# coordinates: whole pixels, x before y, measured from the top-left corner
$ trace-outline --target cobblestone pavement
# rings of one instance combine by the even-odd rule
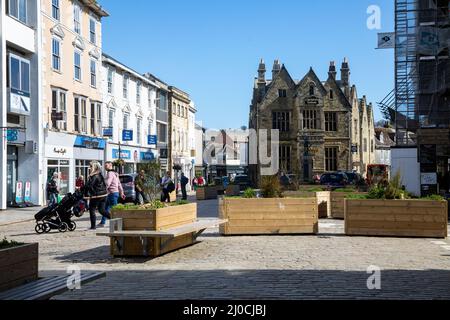
[[[199,239],[199,243],[155,259],[114,259],[109,256],[109,243],[107,238],[95,236],[95,232],[87,231],[88,216],[77,220],[79,227],[77,231],[63,234],[55,233],[37,236],[34,232],[34,223],[30,222],[0,227],[0,237],[6,236],[14,240],[40,243],[40,258],[39,267],[42,276],[58,273],[64,273],[69,265],[77,264],[82,270],[99,270],[107,272],[107,277],[85,285],[81,289],[54,297],[54,299],[296,299],[339,299],[343,298],[380,299],[450,299],[450,240],[361,237],[347,237],[343,235],[343,222],[336,220],[321,220],[319,236],[261,236],[219,237],[217,229],[208,230]],[[366,269],[373,264],[381,269],[381,290],[367,290],[368,273]],[[199,216],[217,216],[217,201],[199,202]]]

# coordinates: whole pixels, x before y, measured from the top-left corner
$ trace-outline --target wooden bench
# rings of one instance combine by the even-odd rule
[[[110,228],[109,232],[99,232],[96,236],[105,236],[109,237],[113,240],[111,245],[114,246],[111,251],[113,256],[124,256],[135,255],[130,253],[125,248],[125,238],[139,238],[141,243],[141,255],[145,257],[155,257],[163,254],[189,245],[194,243],[199,235],[209,228],[218,226],[227,222],[228,220],[212,218],[197,219],[195,222],[172,228],[159,231],[135,230],[123,230],[123,219],[110,219]]]
[[[54,296],[69,290],[67,281],[71,275],[65,275],[63,276],[56,276],[46,277],[26,284],[0,293],[0,300],[48,300]],[[80,286],[106,276],[105,272],[81,272],[80,277]]]

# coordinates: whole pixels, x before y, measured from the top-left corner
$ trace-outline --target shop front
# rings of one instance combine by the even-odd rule
[[[75,176],[75,180],[76,179],[81,176],[83,176],[86,183],[89,173],[89,169],[91,161],[98,161],[103,167],[105,155],[106,140],[92,137],[82,136],[77,136],[74,145]]]
[[[46,138],[45,151],[45,157],[46,171],[45,184],[49,182],[55,172],[58,173],[59,178],[58,182],[60,190],[60,194],[63,195],[74,191],[75,180],[73,172],[74,172],[74,142],[76,138],[74,135],[56,132],[49,132]],[[45,193],[47,200],[48,198],[47,191]]]
[[[121,170],[121,174],[130,174],[137,173],[140,168],[140,164],[155,160],[157,159],[157,155],[156,151],[151,149],[145,148],[141,148],[125,146],[121,146],[114,144],[108,144],[107,148],[107,161],[117,162],[119,159],[122,163]]]

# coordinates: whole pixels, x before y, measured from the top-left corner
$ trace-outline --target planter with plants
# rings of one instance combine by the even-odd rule
[[[379,236],[414,237],[447,238],[447,202],[441,196],[434,196],[418,199],[413,199],[402,189],[400,175],[398,174],[388,183],[378,185],[371,189],[367,195],[350,195],[344,200],[345,206],[345,234],[353,236]]]
[[[219,199],[219,210],[221,219],[226,219],[229,221],[219,228],[222,235],[246,235],[269,234],[318,234],[318,206],[316,197],[304,198],[283,198],[283,197],[278,177],[265,177],[262,182],[261,189],[261,197],[258,198],[256,192],[251,189],[247,189],[244,193],[242,197],[224,197]]]
[[[196,221],[197,217],[197,207],[196,203],[188,203],[185,201],[180,201],[169,203],[163,203],[158,200],[154,200],[149,203],[144,205],[117,205],[111,209],[111,219],[122,219],[122,229],[125,231],[162,231],[192,223]],[[171,246],[164,246],[164,239],[160,238],[152,238],[147,244],[149,253],[150,252],[155,256],[192,244],[194,239],[193,234],[187,234],[173,239]],[[118,248],[116,242],[111,239],[111,254],[116,257],[120,251],[122,256],[137,256],[142,254],[143,242],[138,238],[125,238],[123,244],[123,248]]]
[[[0,291],[4,291],[31,281],[38,279],[38,243],[26,244],[9,241],[5,239],[0,241]]]
[[[214,185],[209,185],[207,186],[202,186],[197,188],[196,192],[196,196],[197,200],[204,200],[217,199],[218,195],[218,187]]]

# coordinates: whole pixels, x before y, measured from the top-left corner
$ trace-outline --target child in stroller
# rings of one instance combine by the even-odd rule
[[[36,224],[35,231],[39,234],[48,233],[52,230],[57,230],[60,232],[75,231],[77,226],[75,222],[70,219],[74,216],[79,217],[83,215],[86,209],[86,204],[83,198],[83,190],[77,190],[74,194],[69,193],[63,198],[59,204],[54,204],[39,211],[35,216]]]

